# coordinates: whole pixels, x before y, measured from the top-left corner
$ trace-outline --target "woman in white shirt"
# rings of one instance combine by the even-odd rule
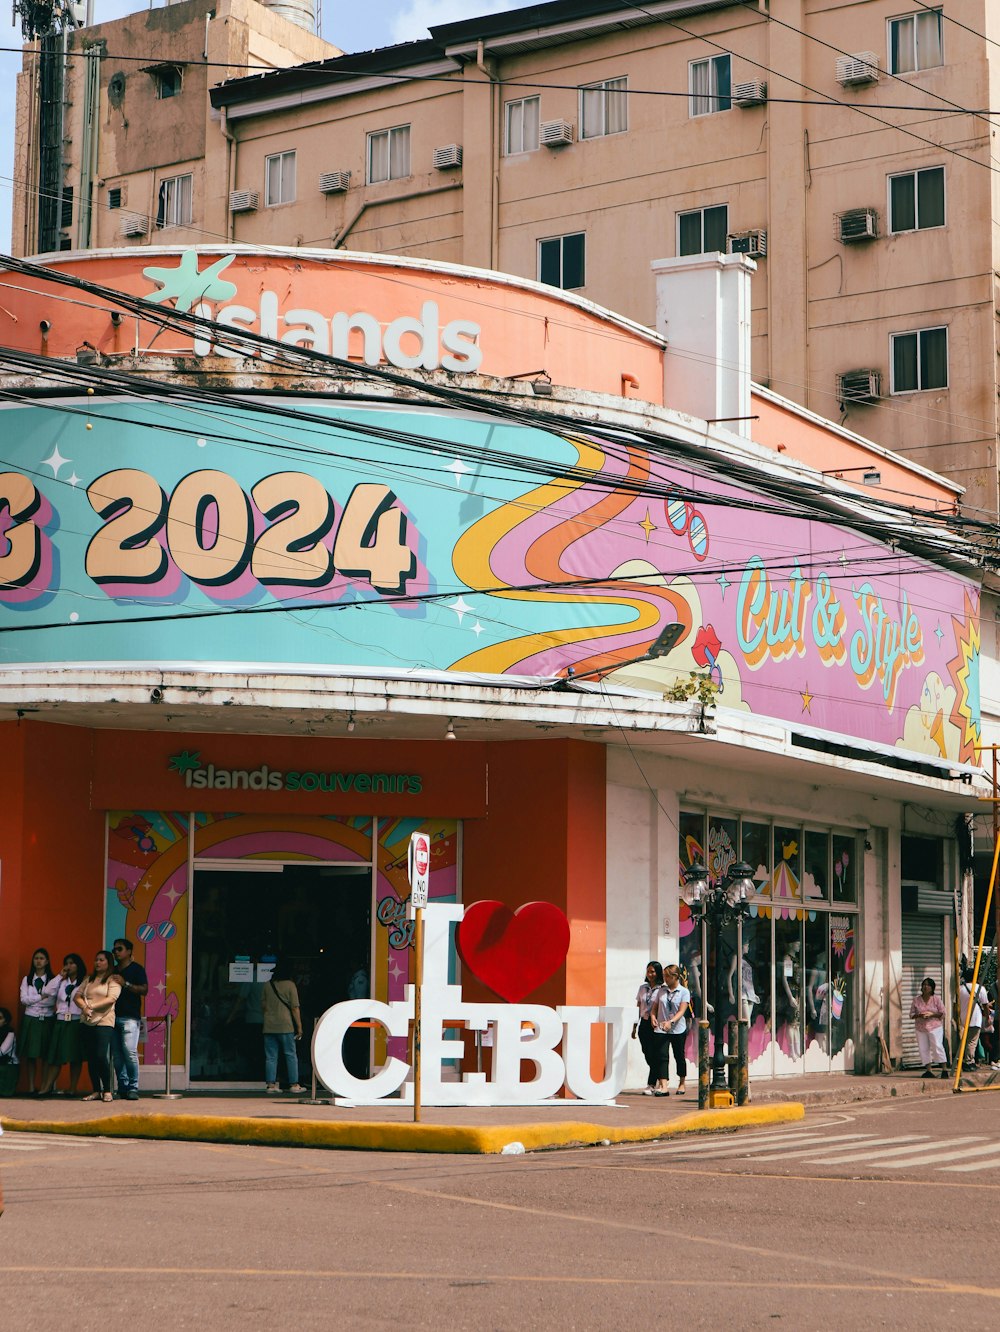
[[[42,1097],[54,1094],[54,1087],[62,1066],[68,1063],[70,1072],[69,1096],[75,1096],[84,1058],[81,1025],[81,1011],[71,997],[86,978],[86,965],[80,955],[71,953],[64,958],[62,970],[56,982],[54,1023],[47,1058],[46,1076],[39,1093]]]
[[[663,981],[663,969],[658,961],[650,961],[646,969],[645,978],[639,988],[636,999],[638,1012],[637,1019],[632,1032],[633,1038],[637,1037],[649,1070],[646,1087],[642,1090],[644,1095],[653,1095],[657,1080],[657,1074],[654,1060],[652,1040],[651,1008],[657,992]]]
[[[679,969],[675,964],[664,968],[664,985],[657,991],[651,1011],[653,1048],[657,1063],[658,1082],[654,1094],[660,1096],[668,1096],[669,1067],[670,1055],[672,1051],[679,1081],[676,1095],[684,1095],[686,1088],[686,1058],[684,1049],[687,1030],[687,1015],[690,1011],[690,991],[680,983]]]
[[[976,1057],[983,1020],[983,1011],[988,1002],[987,994],[982,985],[976,984],[974,994],[972,985],[974,973],[973,967],[966,967],[963,973],[963,982],[960,989],[960,1014],[963,1031],[971,998],[972,1002],[972,1013],[969,1022],[968,1037],[965,1052],[964,1067],[973,1069],[976,1064]]]
[[[28,1095],[36,1094],[36,1078],[40,1084],[51,1036],[55,1003],[55,979],[52,972],[49,954],[45,948],[38,948],[33,954],[31,964],[20,985],[20,1002],[24,1010],[19,1031],[20,1059],[27,1066]]]

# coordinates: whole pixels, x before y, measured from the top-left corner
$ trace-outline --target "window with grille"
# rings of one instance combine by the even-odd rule
[[[575,290],[585,286],[585,233],[574,233],[567,235],[545,239],[538,241],[538,280],[546,284],[566,290]]]
[[[618,77],[582,87],[580,91],[580,112],[581,138],[586,139],[622,133],[627,130],[627,77]]]
[[[948,336],[946,327],[938,327],[891,335],[892,394],[948,388]]]
[[[677,214],[677,254],[682,256],[716,252],[726,253],[727,247],[728,221],[728,205],[717,205],[684,212]]]
[[[192,218],[192,191],[193,179],[190,173],[161,181],[159,189],[156,224],[159,229],[190,225]]]
[[[896,233],[940,227],[945,226],[945,180],[943,167],[935,167],[889,176],[889,232]]]
[[[61,211],[60,226],[64,229],[72,227],[73,213],[74,190],[73,186],[64,186],[61,199]]]
[[[534,151],[539,148],[540,97],[534,96],[507,102],[505,108],[505,154],[510,155]]]
[[[271,207],[294,202],[296,197],[296,152],[292,150],[267,156],[265,160],[265,198],[266,206]]]
[[[369,134],[367,149],[367,183],[376,183],[408,177],[410,173],[410,125],[404,125]]]
[[[724,54],[689,63],[689,112],[692,117],[700,116],[720,111],[728,111],[731,107],[731,55]]]

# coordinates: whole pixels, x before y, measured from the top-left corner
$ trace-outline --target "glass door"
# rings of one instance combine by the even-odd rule
[[[280,863],[245,861],[195,865],[192,918],[190,1083],[259,1083],[263,1081],[262,994],[279,956],[290,966],[300,999],[304,1036],[300,1046],[300,1081],[311,1079],[310,1039],[315,1019],[335,1002],[369,995],[372,873],[370,865],[324,865],[311,862]],[[350,1032],[344,1057],[355,1076],[368,1076],[369,1044],[368,1032]]]

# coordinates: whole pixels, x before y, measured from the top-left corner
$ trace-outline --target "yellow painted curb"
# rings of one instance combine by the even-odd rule
[[[3,1131],[314,1148],[470,1154],[496,1154],[515,1141],[529,1151],[574,1145],[649,1141],[691,1132],[732,1130],[745,1127],[802,1120],[805,1112],[803,1103],[790,1102],[757,1107],[694,1111],[666,1123],[629,1128],[569,1121],[491,1126],[301,1120],[173,1114],[121,1114],[80,1122],[0,1120]]]

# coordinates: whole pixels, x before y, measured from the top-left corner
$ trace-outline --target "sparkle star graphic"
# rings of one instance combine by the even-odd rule
[[[944,632],[939,622],[933,632],[937,638],[940,646],[940,644],[944,636]]]
[[[471,613],[472,608],[465,602],[463,597],[459,596],[454,602],[450,603],[447,608],[455,612],[459,622],[460,626],[466,613]]]
[[[186,750],[170,758],[168,766],[170,770],[183,774],[189,771],[199,770],[203,765],[200,756],[200,752]]]
[[[55,444],[52,452],[49,457],[42,461],[40,465],[50,467],[54,477],[58,477],[59,472],[62,466],[70,460],[62,455]]]
[[[801,692],[802,706],[803,713],[810,712],[811,714],[811,706],[814,697],[808,689],[807,685],[805,690]]]
[[[720,587],[723,600],[724,600],[726,592],[732,581],[727,578],[724,570],[716,580],[715,580]]]
[[[476,635],[477,639],[485,630],[484,626],[477,620],[475,624],[470,627],[471,631]]]
[[[237,294],[237,286],[219,275],[233,262],[235,255],[225,256],[200,272],[198,268],[198,256],[194,250],[183,251],[176,268],[149,267],[143,270],[143,275],[160,286],[160,291],[143,298],[152,304],[163,304],[174,299],[174,309],[188,313],[194,304],[204,300],[222,302],[230,299]]]
[[[650,539],[651,533],[657,529],[656,525],[652,523],[648,507],[647,509],[644,520],[638,524],[644,531],[647,545]]]
[[[464,488],[464,476],[472,470],[460,459],[456,459],[443,469],[452,473],[454,485],[459,488]]]

